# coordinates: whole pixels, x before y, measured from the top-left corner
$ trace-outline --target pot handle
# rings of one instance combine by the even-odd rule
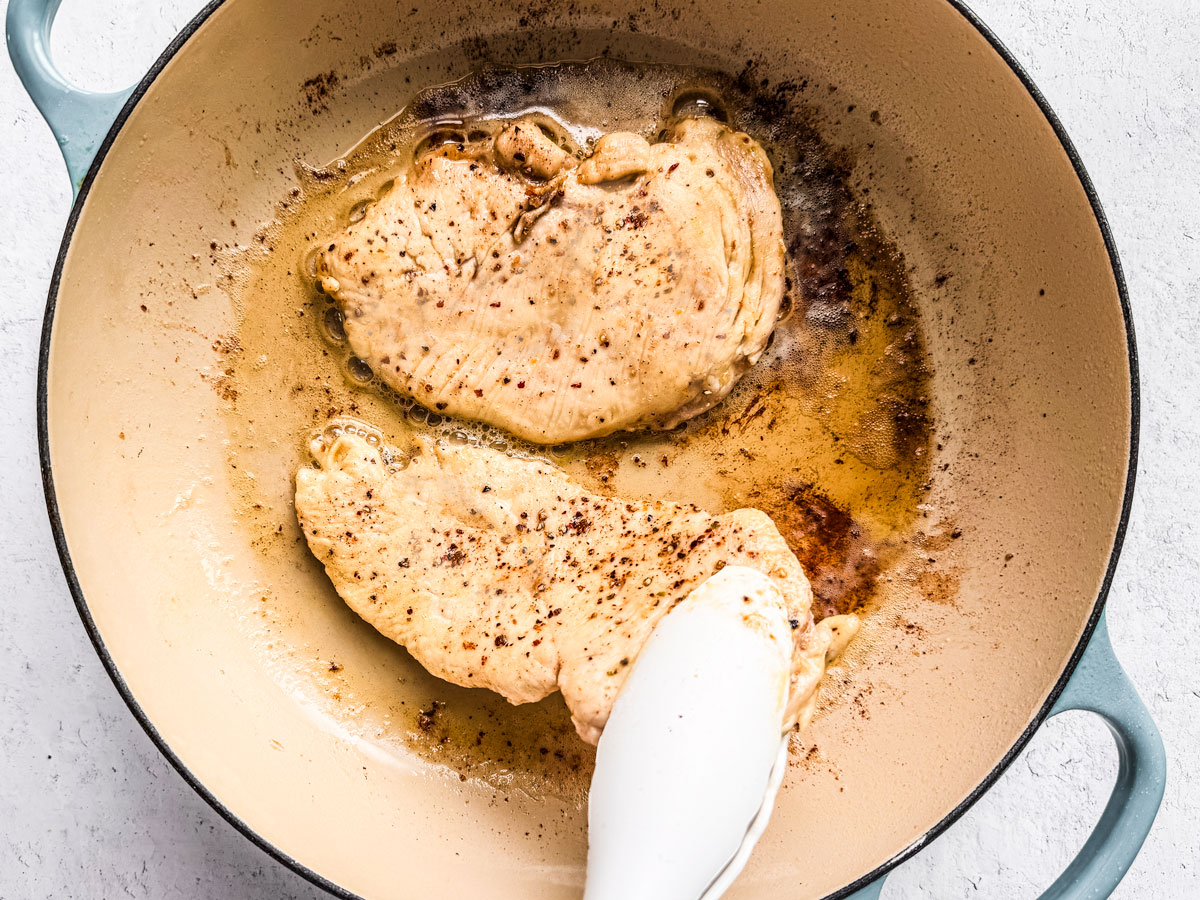
[[[61,0],[10,0],[6,18],[6,36],[8,51],[19,78],[53,132],[65,160],[72,183],[73,194],[77,194],[96,151],[133,89],[102,93],[83,90],[69,83],[54,66],[50,53],[50,33]]]
[[[1088,840],[1058,879],[1041,895],[1040,900],[1101,900],[1110,896],[1135,859],[1153,823],[1165,792],[1166,760],[1162,740],[1154,721],[1114,655],[1103,613],[1074,674],[1052,708],[1050,717],[1068,710],[1085,710],[1099,715],[1112,731],[1118,751],[1119,764],[1116,782],[1107,805]],[[878,900],[886,875],[849,896],[846,900]]]

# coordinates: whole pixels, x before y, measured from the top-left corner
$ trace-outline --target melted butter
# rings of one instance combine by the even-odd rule
[[[235,265],[241,317],[238,333],[219,342],[227,360],[231,473],[242,495],[245,525],[256,547],[296,584],[264,613],[270,647],[292,646],[297,668],[322,660],[304,684],[342,725],[495,784],[562,793],[583,802],[593,753],[575,737],[560,697],[516,709],[494,694],[453,687],[430,676],[403,651],[362,623],[342,604],[306,547],[292,508],[295,470],[308,461],[307,443],[333,419],[354,418],[373,426],[387,443],[403,447],[416,432],[433,432],[452,442],[479,442],[510,453],[541,456],[563,467],[591,490],[623,496],[692,502],[717,513],[755,505],[772,516],[811,576],[818,617],[868,606],[905,559],[909,539],[928,488],[932,429],[928,369],[920,320],[900,256],[844,182],[847,169],[813,132],[799,95],[759,96],[751,87],[718,74],[663,66],[630,66],[608,60],[490,72],[421,93],[406,109],[328,167],[296,166],[301,186],[279,204],[277,220]],[[773,161],[789,247],[789,315],[778,325],[771,345],[723,403],[671,432],[626,433],[564,447],[527,446],[494,429],[453,421],[400,398],[374,380],[368,366],[350,355],[336,310],[313,281],[312,253],[378,197],[422,145],[493,132],[502,120],[532,113],[566,147],[578,153],[605,131],[633,130],[654,141],[676,110],[718,115],[761,141]],[[309,647],[314,610],[329,624],[331,649]]]

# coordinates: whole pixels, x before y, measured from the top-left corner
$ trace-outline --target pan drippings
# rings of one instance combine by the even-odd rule
[[[301,464],[310,434],[335,417],[358,418],[378,429],[388,443],[403,445],[412,432],[433,432],[455,442],[482,442],[512,454],[547,457],[595,492],[695,503],[715,513],[753,505],[772,516],[811,576],[817,617],[868,606],[882,581],[899,565],[929,483],[932,426],[928,366],[921,326],[902,258],[848,186],[849,164],[820,141],[800,84],[771,88],[709,71],[598,61],[481,72],[463,81],[423,91],[398,115],[333,164],[318,168],[297,164],[301,188],[280,204],[277,220],[261,234],[261,246],[239,266],[241,321],[234,353],[229,354],[231,473],[244,495],[247,524],[263,553],[295,555],[299,567],[313,567],[290,509],[293,471]],[[394,172],[430,147],[489,134],[519,115],[535,117],[545,132],[571,153],[582,155],[601,133],[634,130],[654,142],[677,115],[712,115],[757,138],[771,158],[783,211],[789,265],[786,311],[767,350],[723,403],[670,432],[623,433],[567,446],[534,447],[488,427],[452,420],[395,396],[347,347],[342,315],[315,284],[312,253],[386,191]],[[406,708],[408,738],[463,771],[509,772],[532,766],[578,768],[582,765],[560,700],[512,711],[510,727],[471,692],[447,687],[445,693]],[[538,731],[537,755],[528,759],[509,729]]]

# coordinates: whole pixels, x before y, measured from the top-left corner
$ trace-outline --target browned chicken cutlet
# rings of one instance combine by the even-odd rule
[[[778,587],[793,629],[794,649],[789,716],[803,722],[810,714],[832,636],[828,625],[813,625],[810,584],[770,518],[757,509],[741,509],[717,516],[691,505],[626,500],[589,493],[551,464],[474,446],[446,446],[420,436],[411,448],[391,451],[363,429],[350,428],[339,435],[321,437],[311,445],[317,465],[302,467],[297,476],[296,507],[308,544],[349,606],[383,634],[405,646],[431,673],[457,684],[490,688],[517,704],[536,701],[561,688],[581,737],[596,743],[627,672],[659,619],[695,588],[727,565],[745,566],[768,575]]]
[[[684,119],[654,145],[634,133],[604,135],[581,163],[525,119],[484,140],[450,145],[420,155],[364,217],[331,239],[317,260],[320,283],[342,308],[349,345],[388,385],[433,410],[492,424],[533,442],[552,444],[638,428],[668,429],[718,403],[761,354],[777,321],[784,290],[782,218],[769,161],[756,141],[712,119]]]

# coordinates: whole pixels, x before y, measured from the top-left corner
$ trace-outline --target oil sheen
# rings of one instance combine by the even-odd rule
[[[232,266],[240,308],[239,330],[226,341],[230,471],[241,494],[245,526],[262,553],[287,557],[319,596],[297,596],[270,614],[278,645],[288,641],[290,625],[312,614],[303,604],[323,604],[328,615],[350,617],[308,553],[290,506],[296,468],[307,463],[307,441],[332,423],[366,422],[389,443],[403,446],[417,432],[434,433],[453,443],[483,443],[512,454],[544,457],[565,469],[590,490],[622,496],[693,502],[717,514],[742,506],[758,506],[774,519],[811,577],[817,617],[873,607],[910,554],[908,542],[929,488],[933,417],[922,325],[902,257],[878,227],[869,207],[848,187],[849,168],[840,153],[823,144],[799,93],[757,93],[756,86],[712,71],[600,60],[482,72],[462,81],[426,90],[340,158],[319,168],[297,162],[300,187],[280,202],[274,221]],[[569,151],[582,155],[599,135],[614,130],[636,131],[653,141],[680,115],[714,115],[759,140],[771,158],[783,212],[789,271],[785,312],[765,353],[722,404],[670,432],[624,433],[551,449],[524,444],[494,429],[452,420],[395,396],[347,346],[339,313],[313,280],[313,252],[376,201],[399,171],[428,146],[493,132],[510,118],[531,115]],[[489,693],[452,687],[427,675],[407,654],[360,623],[340,623],[355,639],[321,674],[322,703],[365,736],[438,760],[459,774],[505,784],[538,782],[581,798],[590,772],[591,750],[577,741],[559,697],[517,709]]]

